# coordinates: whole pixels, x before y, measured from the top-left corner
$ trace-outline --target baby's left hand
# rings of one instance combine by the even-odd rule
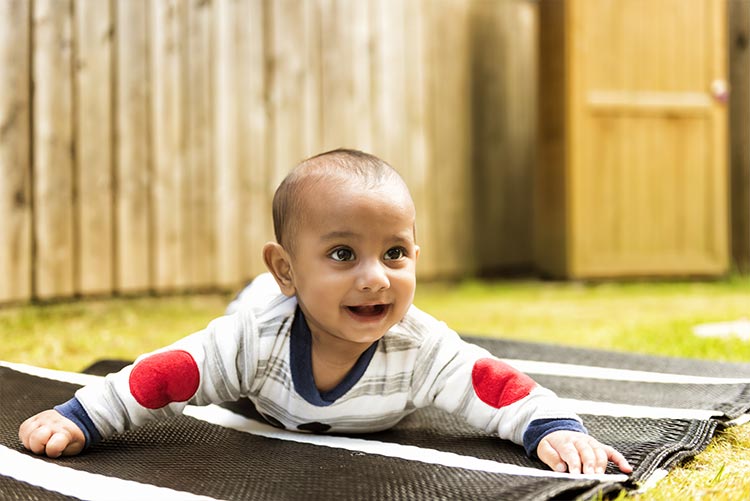
[[[602,444],[592,437],[583,433],[562,430],[550,433],[543,438],[537,448],[537,456],[553,470],[559,472],[569,471],[571,473],[600,474],[605,472],[608,461],[612,461],[624,473],[632,473],[632,468],[622,454],[610,446]]]

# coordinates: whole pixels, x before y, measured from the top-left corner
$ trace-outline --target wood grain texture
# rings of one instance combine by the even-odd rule
[[[732,256],[736,267],[746,273],[750,272],[750,3],[746,0],[729,0],[729,28],[730,102],[731,184],[731,218]]]
[[[32,292],[32,234],[30,117],[31,113],[30,60],[30,31],[31,17],[30,4],[24,0],[1,0],[0,5],[0,66],[3,70],[0,74],[0,179],[0,229],[0,276],[4,277],[0,282],[0,303],[30,300]]]
[[[0,171],[5,181],[0,188],[0,273],[9,278],[0,286],[0,302],[85,295],[180,291],[213,288],[234,289],[264,270],[260,248],[273,237],[270,201],[279,182],[301,159],[340,146],[365,149],[389,161],[406,180],[416,205],[420,279],[451,278],[535,267],[545,274],[587,277],[680,274],[722,274],[728,267],[730,235],[735,264],[750,262],[750,162],[748,154],[747,0],[573,1],[545,0],[98,0],[0,0],[3,13],[0,58],[6,69],[0,78]],[[715,80],[732,84],[731,107],[714,95]],[[725,119],[731,110],[731,184]],[[728,45],[732,73],[726,71]]]
[[[72,296],[75,292],[74,280],[75,274],[74,197],[73,74],[73,18],[72,3],[68,0],[42,0],[33,3],[33,38],[34,54],[32,75],[34,90],[33,119],[33,194],[34,216],[34,296],[42,299]]]
[[[150,49],[149,12],[146,0],[116,0],[116,31],[115,140],[114,147],[115,169],[115,262],[114,269],[115,291],[122,293],[142,292],[150,289],[153,283],[151,193],[152,157],[151,149],[152,143],[151,97],[149,57]]]
[[[533,177],[536,157],[537,125],[536,109],[538,9],[534,2],[475,0],[471,3],[470,19],[471,67],[472,171],[473,211],[475,224],[474,246],[479,271],[493,274],[511,270],[529,270],[533,264]]]
[[[189,271],[184,249],[188,246],[187,215],[184,210],[183,193],[186,189],[187,165],[187,80],[185,58],[186,45],[184,41],[188,3],[175,0],[160,0],[151,2],[153,38],[151,75],[152,79],[153,166],[152,185],[153,256],[154,264],[153,288],[165,291],[183,289],[189,284]]]
[[[705,0],[677,1],[649,2],[636,0],[622,3],[565,2],[564,7],[555,2],[542,2],[543,19],[559,25],[542,25],[542,76],[548,73],[559,77],[550,81],[543,77],[541,120],[550,121],[542,127],[542,150],[538,184],[538,232],[547,235],[538,240],[540,267],[549,273],[580,278],[669,275],[722,275],[728,268],[727,104],[712,92],[718,82],[726,82],[725,4]],[[551,35],[564,38],[562,54],[546,53]],[[553,94],[562,98],[561,104],[551,103]]]
[[[75,98],[75,174],[76,196],[75,202],[76,252],[76,292],[83,294],[109,294],[113,288],[114,268],[114,215],[112,140],[112,125],[113,121],[112,92],[113,88],[112,53],[114,30],[113,18],[110,3],[96,0],[75,0],[74,6],[75,32],[74,92]]]

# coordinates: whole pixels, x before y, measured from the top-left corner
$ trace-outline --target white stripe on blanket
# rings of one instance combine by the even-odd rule
[[[571,377],[652,383],[715,385],[750,384],[750,378],[733,378],[711,377],[641,371],[569,364],[536,361],[513,359],[501,359],[506,363],[522,372],[530,374],[562,376]]]
[[[201,406],[187,406],[184,413],[194,418],[239,431],[269,438],[361,452],[437,465],[494,473],[540,477],[572,479],[570,474],[519,466],[421,447],[363,439],[336,436],[308,434],[281,430],[245,417],[216,405]],[[619,482],[627,480],[628,476],[623,474],[594,474],[588,475],[581,474],[575,475],[575,479],[593,479],[601,481]]]
[[[597,379],[651,383],[676,384],[716,385],[750,384],[750,378],[713,377],[641,371],[592,366],[514,359],[500,359],[522,372],[530,374]],[[54,373],[62,373],[67,375],[63,381],[79,384],[85,384],[95,380],[98,376],[42,368],[25,364],[0,361],[0,366],[5,366],[22,372],[52,379],[56,379]]]
[[[705,420],[715,417],[719,417],[724,415],[721,411],[713,410],[670,408],[633,405],[598,401],[590,401],[562,398],[563,401],[578,414],[635,418],[660,419],[686,419]]]
[[[0,474],[51,491],[86,500],[106,501],[127,500],[178,500],[183,501],[214,500],[215,498],[196,495],[191,493],[83,471],[44,461],[0,445]]]

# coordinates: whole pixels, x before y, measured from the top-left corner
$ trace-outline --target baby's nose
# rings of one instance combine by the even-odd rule
[[[361,271],[358,278],[358,288],[363,291],[368,291],[370,292],[383,290],[391,287],[386,268],[379,260],[372,262],[364,262],[361,267]]]

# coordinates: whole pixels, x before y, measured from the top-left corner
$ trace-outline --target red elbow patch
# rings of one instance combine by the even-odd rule
[[[175,350],[155,354],[144,359],[135,366],[130,374],[129,383],[130,391],[138,403],[144,407],[151,409],[157,409],[163,407],[172,402],[183,402],[189,400],[196,392],[199,386],[200,376],[197,365],[193,358],[188,352],[181,350]]]
[[[475,393],[483,402],[495,408],[500,408],[511,404],[527,396],[537,384],[531,378],[499,360],[488,358],[481,358],[475,363],[472,372],[472,382]]]

